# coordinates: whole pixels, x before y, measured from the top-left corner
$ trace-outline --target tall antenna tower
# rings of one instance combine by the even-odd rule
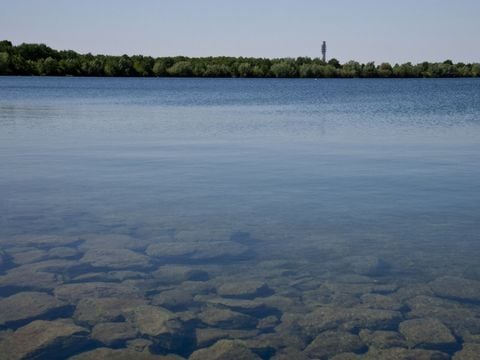
[[[326,61],[327,48],[326,41],[323,41],[322,47],[321,51],[322,49],[322,58],[323,62],[327,62]]]

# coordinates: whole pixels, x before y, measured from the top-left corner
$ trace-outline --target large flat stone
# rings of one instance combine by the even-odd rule
[[[463,301],[480,302],[480,281],[471,280],[462,278],[449,276],[445,276],[437,279],[430,283],[431,288],[437,296],[457,300]]]
[[[399,327],[399,331],[405,338],[409,347],[414,348],[435,349],[439,350],[449,348],[456,344],[456,339],[445,325],[436,319],[413,319],[402,322]]]
[[[89,297],[80,300],[77,305],[73,316],[76,322],[92,326],[104,322],[110,322],[121,321],[124,317],[124,313],[131,309],[142,305],[146,305],[146,300],[126,297],[102,298],[93,298]]]
[[[137,333],[136,329],[129,323],[125,322],[111,322],[107,323],[100,323],[93,327],[92,332],[92,338],[102,343],[107,346],[116,347],[128,340],[136,337]]]
[[[245,344],[240,341],[228,340],[221,340],[216,343],[210,347],[196,351],[190,355],[189,360],[257,360],[261,359],[249,349]]]
[[[0,298],[0,326],[18,326],[35,319],[44,317],[58,313],[66,309],[66,304],[63,302],[48,294],[39,292],[21,292],[6,298]]]
[[[56,288],[54,293],[57,298],[72,304],[75,304],[82,299],[87,298],[112,298],[112,297],[133,299],[142,297],[138,289],[134,287],[119,283],[89,282],[91,283],[76,283],[63,285]]]
[[[347,332],[327,331],[320,334],[309,344],[305,350],[305,352],[309,357],[317,359],[328,359],[338,354],[348,352],[359,353],[366,349],[366,345],[362,341],[359,336]]]
[[[2,360],[33,359],[61,359],[73,354],[83,347],[87,342],[88,330],[78,326],[67,320],[46,321],[40,320],[36,320],[25,326],[20,328],[5,338],[0,344],[0,352]]]
[[[160,355],[152,354],[146,351],[142,352],[137,351],[130,349],[119,349],[101,348],[93,350],[79,354],[68,359],[71,360],[180,360],[184,358],[176,355]]]
[[[125,249],[91,249],[93,250],[88,250],[80,260],[82,263],[86,263],[93,267],[98,268],[115,270],[130,269],[147,269],[151,266],[149,258],[146,256],[131,250]]]

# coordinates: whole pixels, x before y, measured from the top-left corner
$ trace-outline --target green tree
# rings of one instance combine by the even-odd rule
[[[296,70],[291,61],[285,60],[283,60],[272,65],[270,69],[270,70],[275,77],[280,78],[287,78],[296,76],[297,71]]]
[[[54,75],[58,75],[58,62],[54,59],[50,57],[45,58],[47,59],[40,59],[37,63],[38,73],[41,75],[51,76]]]
[[[6,52],[0,52],[0,75],[5,75],[9,74],[9,54]]]
[[[193,76],[192,75],[192,65],[190,61],[179,61],[167,69],[167,73],[172,76],[183,77]]]
[[[332,66],[337,69],[339,69],[341,67],[340,63],[337,59],[333,58],[329,60],[327,64]]]
[[[240,77],[251,77],[253,74],[253,68],[251,64],[247,62],[243,62],[239,64],[237,68],[237,72]]]
[[[378,67],[377,72],[379,77],[386,78],[392,77],[393,71],[393,70],[392,66],[388,63],[383,63]]]
[[[376,67],[374,62],[369,62],[363,66],[362,72],[362,76],[368,78],[370,78],[377,77],[377,72]]]
[[[362,68],[361,64],[355,61],[350,61],[343,65],[343,66],[341,70],[340,71],[340,75],[341,77],[350,78],[360,77],[362,72]]]
[[[4,52],[9,54],[12,52],[13,48],[13,46],[11,42],[7,40],[2,40],[4,41],[0,41],[0,52]]]

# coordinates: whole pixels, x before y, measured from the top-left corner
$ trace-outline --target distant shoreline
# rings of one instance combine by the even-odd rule
[[[242,57],[154,57],[138,55],[130,56],[117,56],[81,54],[71,50],[55,50],[43,44],[22,44],[15,46],[9,40],[0,41],[0,75],[104,77],[176,77],[199,78],[463,78],[480,77],[480,63],[454,63],[449,60],[436,63],[424,62],[417,64],[408,63],[392,65],[388,63],[376,64],[372,62],[364,64],[354,61],[342,64],[334,58],[324,63],[321,59],[304,57],[275,59]]]

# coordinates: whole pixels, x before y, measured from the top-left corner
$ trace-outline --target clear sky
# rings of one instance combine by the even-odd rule
[[[142,54],[154,56],[184,55],[191,56],[229,55],[236,56],[276,57],[321,56],[321,41],[326,40],[328,44],[328,58],[335,57],[343,62],[348,60],[401,62],[440,61],[451,59],[455,61],[480,62],[480,0],[301,0],[128,0],[0,0],[0,38],[11,40],[15,45],[24,42],[42,42],[58,49],[72,49],[83,53],[87,52],[117,55],[124,54]]]

